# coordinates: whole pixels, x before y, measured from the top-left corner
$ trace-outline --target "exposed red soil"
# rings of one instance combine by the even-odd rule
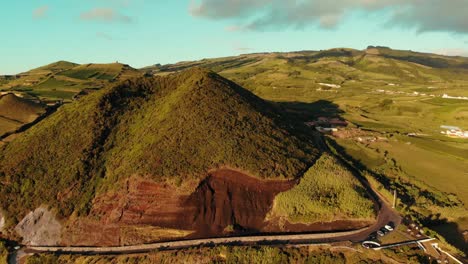
[[[185,215],[192,215],[195,209],[184,205],[188,195],[180,194],[180,190],[174,187],[148,180],[130,178],[126,183],[125,187],[116,192],[108,193],[98,197],[93,202],[93,206],[89,216],[85,218],[76,219],[69,221],[63,239],[63,243],[67,245],[104,245],[108,246],[117,245],[122,245],[130,242],[124,240],[124,227],[129,226],[144,226],[146,225],[177,229],[189,229],[190,225],[189,218]],[[153,238],[156,240],[162,239],[160,238]]]
[[[111,246],[120,245],[138,244],[158,241],[180,239],[175,237],[150,236],[148,231],[140,240],[134,234],[130,239],[127,232],[129,226],[149,227],[156,227],[192,231],[188,238],[197,238],[254,233],[264,233],[320,231],[348,230],[368,226],[368,222],[337,221],[332,223],[319,223],[308,225],[287,223],[281,227],[274,220],[270,223],[264,220],[271,209],[276,195],[293,187],[297,181],[267,181],[254,178],[240,172],[229,169],[220,169],[210,173],[198,186],[193,193],[181,193],[180,188],[147,180],[131,178],[127,181],[126,185],[117,192],[109,193],[95,198],[90,215],[85,218],[78,218],[69,220],[63,234],[62,244],[67,245]],[[228,226],[231,232],[225,232]]]
[[[264,181],[253,178],[236,171],[226,169],[222,169],[212,173],[207,179],[205,179],[193,194],[187,199],[187,204],[196,208],[196,212],[192,217],[193,222],[192,227],[197,231],[197,235],[201,236],[222,234],[224,230],[227,226],[231,226],[238,231],[249,231],[260,232],[266,225],[264,220],[267,214],[271,209],[274,198],[278,193],[288,190],[294,186],[295,181]]]
[[[169,185],[157,183],[152,181],[132,178],[128,180],[124,189],[117,192],[109,193],[96,198],[93,203],[93,207],[89,216],[85,218],[79,218],[68,221],[63,237],[63,245],[119,245],[131,243],[129,241],[125,241],[123,231],[127,226],[155,226],[165,228],[195,231],[190,237],[221,236],[226,227],[231,226],[240,232],[245,231],[261,232],[265,224],[264,220],[267,213],[271,209],[274,197],[280,192],[285,191],[293,187],[295,181],[263,181],[229,169],[220,169],[209,174],[207,178],[203,180],[192,194],[181,194],[179,189]],[[154,240],[168,239],[159,237]],[[136,239],[132,239],[133,244]]]

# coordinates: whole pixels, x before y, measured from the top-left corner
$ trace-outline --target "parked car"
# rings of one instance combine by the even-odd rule
[[[362,244],[363,247],[367,249],[377,248],[381,246],[379,243],[372,241],[364,241]]]
[[[387,224],[387,225],[384,226],[385,229],[389,231],[393,231],[394,230],[393,227]]]
[[[389,234],[387,233],[391,232],[384,227],[383,227],[379,230],[385,234],[383,235]]]
[[[375,240],[377,238],[377,234],[378,233],[374,232],[370,234],[368,238],[370,240]]]
[[[381,237],[385,235],[385,233],[380,230],[377,231],[378,236],[382,236]]]

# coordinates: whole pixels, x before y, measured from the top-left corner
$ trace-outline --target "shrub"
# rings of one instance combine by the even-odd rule
[[[272,216],[284,217],[293,222],[299,222],[308,223],[316,221],[329,221],[352,218],[357,218],[368,219],[375,216],[372,201],[367,198],[365,189],[359,182],[342,164],[329,154],[323,154],[320,158],[305,174],[298,185],[288,191],[278,194],[274,202],[274,206],[272,210]]]

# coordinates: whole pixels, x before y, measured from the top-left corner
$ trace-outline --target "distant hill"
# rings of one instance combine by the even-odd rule
[[[13,94],[6,94],[0,97],[0,136],[8,132],[12,132],[14,131],[23,125],[32,122],[45,112],[45,105],[21,98]]]
[[[31,70],[28,72],[26,73],[44,73],[46,72],[51,73],[55,73],[71,69],[79,65],[75,63],[66,61],[59,61]]]
[[[12,91],[37,98],[45,101],[52,100],[65,100],[69,101],[76,95],[85,90],[94,90],[102,88],[112,82],[117,82],[129,78],[143,75],[139,71],[130,67],[130,66],[118,63],[104,64],[87,64],[81,65],[70,62],[60,61],[41,67],[13,76],[4,79],[0,84],[0,91]]]
[[[346,48],[338,48],[320,51],[307,51],[264,53],[247,54],[223,58],[205,59],[198,61],[188,61],[165,65],[157,64],[137,70],[127,65],[118,63],[102,64],[85,64],[81,65],[65,61],[60,61],[31,70],[6,79],[0,77],[0,91],[15,91],[46,100],[52,100],[61,99],[70,100],[77,94],[84,90],[99,89],[111,82],[120,81],[145,74],[163,75],[194,67],[202,67],[218,73],[241,84],[258,95],[265,96],[269,99],[277,99],[277,96],[270,98],[268,90],[274,85],[298,88],[305,88],[302,81],[313,81],[308,85],[318,88],[320,83],[352,84],[351,82],[362,83],[366,85],[378,83],[403,81],[415,84],[456,80],[464,77],[460,76],[460,72],[468,72],[468,58],[390,49],[391,48],[370,46],[364,50],[358,50]]]
[[[441,83],[467,80],[468,66],[468,58],[445,56],[411,51],[395,50],[384,47],[375,47],[371,46],[364,50],[341,48],[319,51],[305,51],[247,54],[224,58],[206,59],[198,61],[180,63],[147,67],[142,70],[158,75],[162,75],[178,71],[195,66],[206,68],[214,71],[227,78],[234,80],[263,98],[275,100],[290,100],[277,93],[284,92],[284,89],[276,89],[273,87],[296,89],[289,92],[304,93],[308,90],[321,88],[320,83],[327,83],[355,88],[360,86],[366,87],[391,83],[404,83],[414,85]]]

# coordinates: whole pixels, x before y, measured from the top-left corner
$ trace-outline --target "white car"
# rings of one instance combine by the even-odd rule
[[[394,229],[389,225],[386,225],[384,226],[386,230],[387,229],[389,231],[393,231]]]

